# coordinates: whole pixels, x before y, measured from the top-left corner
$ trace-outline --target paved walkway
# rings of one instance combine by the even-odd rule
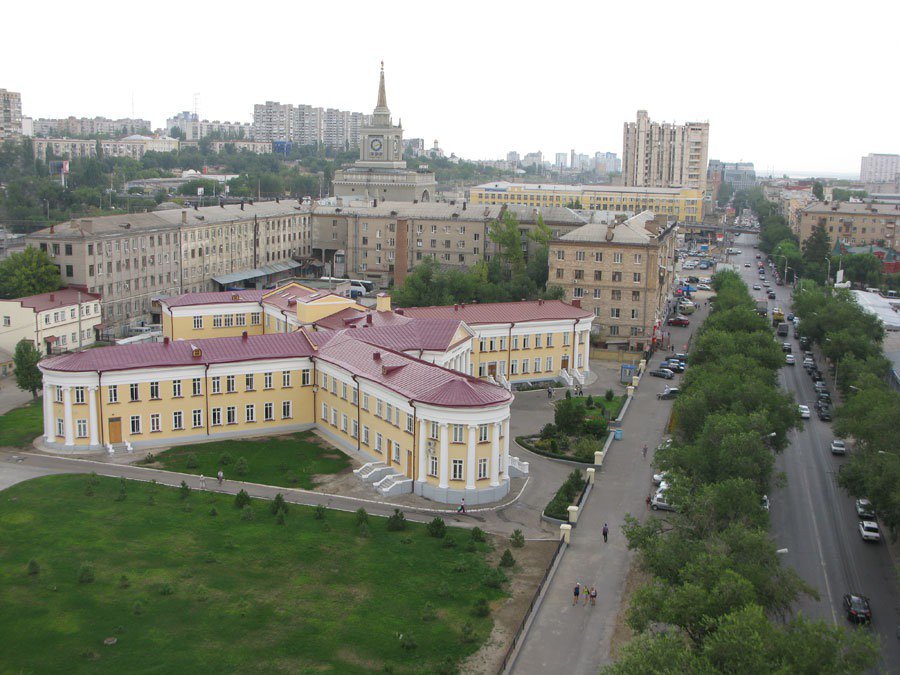
[[[4,414],[12,409],[23,405],[28,402],[32,398],[30,393],[22,390],[17,387],[14,376],[9,376],[4,378],[0,378],[0,415]]]
[[[622,528],[626,513],[644,518],[647,512],[645,499],[651,488],[653,450],[663,437],[673,402],[657,400],[656,394],[665,387],[665,381],[646,375],[637,390],[622,425],[623,439],[613,443],[598,474],[594,488],[573,532],[571,542],[545,595],[512,671],[518,674],[541,674],[562,670],[568,674],[596,673],[600,667],[610,662],[610,645],[622,601],[625,579],[634,555],[628,550]],[[672,328],[672,340],[679,352],[706,314],[702,304],[707,292],[697,295],[702,308],[691,317],[691,327]],[[597,587],[597,606],[572,605],[573,589],[576,582]],[[604,522],[609,525],[609,542],[603,543],[601,532]],[[651,360],[651,368],[659,363],[666,354],[658,352]],[[642,457],[641,448],[645,443],[652,449],[645,461]]]

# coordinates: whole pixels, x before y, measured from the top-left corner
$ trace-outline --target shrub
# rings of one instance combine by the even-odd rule
[[[285,511],[282,510],[277,512],[276,519],[276,524],[279,525],[285,525]]]
[[[600,450],[601,446],[593,439],[589,437],[581,437],[573,443],[572,448],[574,455],[580,459],[593,461],[594,456],[594,452]]]
[[[447,529],[444,520],[440,517],[436,517],[427,524],[426,528],[429,536],[437,538],[444,538]]]
[[[474,626],[470,621],[466,621],[462,626],[461,633],[461,638],[463,642],[467,644],[476,641],[476,634]]]
[[[545,509],[544,515],[566,521],[568,517],[567,507],[572,504],[584,486],[585,480],[580,471],[576,469],[569,476],[559,489],[554,497]]]
[[[186,458],[186,467],[190,469],[194,469],[199,467],[199,463],[196,453],[189,453]]]
[[[406,520],[404,514],[399,509],[395,508],[393,514],[387,518],[387,527],[388,531],[402,531],[406,529]]]
[[[502,555],[498,565],[501,567],[513,567],[516,563],[515,559],[511,553],[511,552],[507,547]]]
[[[364,508],[360,508],[355,512],[356,524],[357,526],[361,526],[368,523],[368,514]]]
[[[32,559],[27,563],[27,569],[28,575],[33,576],[37,576],[40,572],[40,565],[36,560]]]
[[[457,544],[456,540],[452,537],[448,537],[443,540],[442,547],[445,548],[455,548]]]
[[[155,462],[155,455],[152,453],[148,452],[145,457],[142,461],[143,464],[151,464]]]
[[[369,538],[371,535],[371,531],[368,523],[363,523],[357,526],[357,535],[362,538]]]
[[[466,551],[472,553],[477,552],[477,546],[476,542],[470,539],[467,544],[466,547]],[[450,541],[449,539],[446,541]]]
[[[249,467],[247,461],[244,457],[240,457],[235,464],[235,470],[238,475],[243,476],[247,475],[249,471]]]
[[[566,434],[577,435],[581,430],[584,422],[586,409],[584,399],[580,398],[572,399],[570,398],[557,403],[555,407],[555,414],[554,421],[560,434]]]
[[[592,395],[588,394],[586,401],[586,405],[588,409],[593,408],[595,404]]]
[[[568,389],[566,389],[565,394],[565,399],[571,399],[572,397],[571,391]]]
[[[135,601],[132,607],[132,610],[135,615],[141,615],[144,610],[143,604],[139,601]]]
[[[242,508],[241,515],[241,521],[250,521],[254,520],[254,513],[252,505],[247,505]]]
[[[78,581],[80,584],[84,584],[93,583],[95,579],[94,569],[91,565],[83,564],[80,569],[79,574]]]
[[[131,584],[129,578],[124,574],[120,576],[119,583],[119,588],[124,589],[129,588]]]
[[[179,493],[180,499],[184,500],[188,498],[190,494],[191,489],[184,480],[180,483]]]
[[[418,645],[413,636],[407,633],[405,634],[400,634],[399,639],[401,648],[407,651],[410,651],[416,649]]]
[[[604,396],[605,396],[606,401],[610,402],[614,399],[615,395],[614,391],[611,389],[607,389]]]
[[[510,538],[510,542],[512,546],[516,548],[520,548],[524,547],[525,543],[525,537],[520,529],[515,529]]]
[[[503,571],[497,568],[489,568],[484,572],[483,582],[486,587],[496,589],[500,589],[508,580]]]
[[[95,492],[94,484],[88,483],[85,489],[84,495],[91,497],[94,496]]]
[[[594,437],[595,438],[600,437],[607,431],[607,423],[604,419],[598,418],[594,418],[585,420],[583,427],[583,433],[590,437]]]
[[[157,589],[160,596],[169,596],[174,594],[174,589],[170,583],[163,583],[159,584]]]
[[[273,515],[277,515],[279,511],[287,512],[287,504],[285,501],[282,493],[277,493],[275,497],[270,506],[270,510]]]
[[[251,499],[248,493],[242,488],[235,497],[234,503],[236,508],[240,508],[241,509],[250,504]]]
[[[324,520],[327,510],[325,506],[320,504],[315,506],[314,513],[314,518],[317,520]]]
[[[426,602],[424,606],[422,611],[421,620],[426,622],[435,620],[437,616],[436,611],[434,607],[431,602]]]
[[[555,425],[551,421],[542,427],[540,431],[540,437],[543,439],[548,439],[554,437],[557,433],[557,429]]]
[[[218,515],[218,512],[215,506],[212,506],[209,512],[209,515],[214,517]]]
[[[234,460],[232,454],[225,452],[220,455],[218,462],[219,465],[226,466],[233,463]]]
[[[470,534],[473,541],[481,543],[486,541],[486,537],[484,531],[479,528],[480,527],[476,527],[472,529]]]
[[[472,610],[473,614],[477,617],[487,617],[490,613],[490,608],[488,600],[485,598],[479,598],[475,603]]]

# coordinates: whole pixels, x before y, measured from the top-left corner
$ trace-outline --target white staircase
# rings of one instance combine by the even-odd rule
[[[363,482],[370,483],[375,483],[391,472],[391,469],[382,462],[371,462],[366,464],[359,468],[353,471]]]
[[[583,385],[585,381],[585,374],[575,369],[570,370],[571,375],[575,381],[579,384]]]
[[[498,376],[499,384],[507,390],[511,392],[511,385],[502,372]]]
[[[374,486],[379,493],[384,496],[390,496],[399,494],[410,493],[413,491],[413,480],[397,473],[392,473],[387,475],[375,483]]]
[[[560,377],[568,387],[573,385],[573,379],[566,369],[561,369],[560,373]]]
[[[520,460],[517,456],[509,456],[509,461],[507,470],[509,475],[513,477],[520,476],[525,476],[529,474],[529,462]]]

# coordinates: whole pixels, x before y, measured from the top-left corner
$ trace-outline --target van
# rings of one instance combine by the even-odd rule
[[[865,289],[867,292],[880,294],[880,292],[881,292],[879,288],[869,287]]]

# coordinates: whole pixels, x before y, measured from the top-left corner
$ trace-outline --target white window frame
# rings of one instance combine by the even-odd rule
[[[455,480],[459,481],[464,480],[464,461],[461,459],[452,459],[451,462],[451,480]]]

